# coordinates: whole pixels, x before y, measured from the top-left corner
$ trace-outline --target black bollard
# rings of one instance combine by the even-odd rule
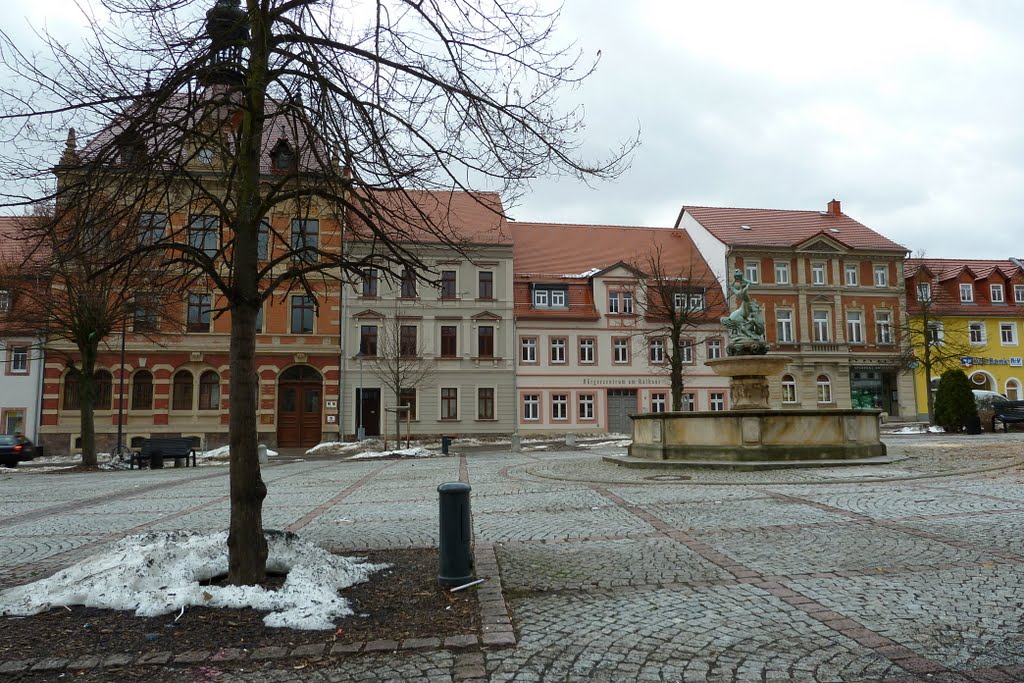
[[[150,458],[150,469],[156,469],[164,467],[164,457],[162,451],[157,449],[151,453]]]
[[[461,585],[473,580],[472,534],[470,512],[470,485],[459,482],[443,483],[438,486],[439,500],[439,569],[438,580],[441,585]]]
[[[451,436],[441,436],[441,451],[443,455],[448,455],[451,443]]]

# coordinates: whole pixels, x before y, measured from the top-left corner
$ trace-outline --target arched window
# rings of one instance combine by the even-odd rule
[[[826,375],[823,374],[818,376],[816,381],[817,389],[817,403],[832,403],[832,388],[830,378]]]
[[[796,379],[791,375],[787,374],[782,377],[782,403],[797,403],[797,392]]]
[[[134,410],[152,410],[153,388],[153,374],[146,370],[140,370],[133,375],[132,382],[131,407]]]
[[[193,395],[194,381],[192,373],[186,370],[181,370],[174,375],[172,382],[172,403],[171,408],[174,410],[191,410],[193,406]]]
[[[219,400],[220,396],[219,377],[216,372],[209,370],[202,373],[199,382],[199,410],[214,410],[219,409]]]
[[[63,410],[80,410],[80,386],[76,375],[69,372],[64,379]]]
[[[100,370],[95,372],[94,379],[96,390],[95,410],[110,410],[112,403],[112,376],[110,372],[105,370]]]
[[[1010,379],[1006,381],[1005,392],[1006,397],[1010,400],[1021,400],[1021,385],[1019,381],[1015,379]]]

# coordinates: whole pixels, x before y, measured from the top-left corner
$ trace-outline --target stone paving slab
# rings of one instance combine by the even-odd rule
[[[575,538],[583,538],[593,535],[616,535],[641,534],[653,531],[649,525],[624,510],[609,507],[595,509],[575,510],[531,510],[485,514],[473,514],[474,532],[478,540],[492,542],[556,540]]]
[[[702,530],[789,525],[827,524],[848,521],[842,515],[805,504],[763,498],[739,500],[706,501],[672,505],[664,504],[647,506],[650,511],[671,525],[681,529]]]
[[[898,527],[923,530],[944,537],[973,545],[978,548],[990,550],[994,553],[1008,552],[1024,557],[1024,536],[1019,531],[1024,528],[1024,512],[1009,512],[996,515],[977,515],[963,516],[940,519],[903,521],[897,522]]]

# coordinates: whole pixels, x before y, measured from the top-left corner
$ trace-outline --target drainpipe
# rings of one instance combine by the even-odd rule
[[[346,360],[347,356],[346,336],[347,310],[347,284],[343,272],[339,273],[340,293],[340,306],[338,330],[339,334],[339,392],[337,414],[338,442],[345,441],[345,429],[343,421],[345,413],[344,409],[347,392],[346,380],[347,376]],[[341,233],[342,243],[341,248],[342,260],[344,264],[348,255],[349,246],[346,239],[347,213],[343,207],[341,218]]]

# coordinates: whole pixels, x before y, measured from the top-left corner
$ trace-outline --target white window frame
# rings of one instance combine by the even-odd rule
[[[873,269],[874,285],[876,287],[889,287],[889,277],[888,279],[889,269],[887,265],[878,265],[876,264]]]
[[[538,394],[524,394],[522,403],[523,407],[523,421],[539,421],[540,399]]]
[[[633,298],[631,292],[622,292],[622,313],[628,315],[634,313],[633,306]]]
[[[968,283],[962,283],[959,285],[960,299],[961,303],[974,303],[974,298],[973,293],[974,289],[972,284]]]
[[[551,417],[553,421],[564,421],[568,420],[568,402],[569,398],[568,394],[551,394]]]
[[[863,312],[859,311],[851,311],[847,310],[847,343],[856,344],[864,344],[864,337]]]
[[[709,398],[710,411],[725,411],[725,394],[722,392],[711,392]]]
[[[608,293],[608,314],[619,314],[619,292],[614,291]]]
[[[793,310],[790,309],[776,309],[776,326],[777,342],[780,343],[790,344],[794,343]]]
[[[627,338],[616,338],[612,340],[613,354],[613,363],[618,364],[629,364],[629,343]]]
[[[693,364],[695,356],[694,353],[694,340],[689,338],[679,339],[679,348],[682,364]]]
[[[892,331],[892,316],[890,311],[875,311],[876,343],[882,345],[889,345],[893,344]]]
[[[550,290],[550,308],[564,308],[567,306],[566,301],[566,294],[565,290],[559,289]]]
[[[1014,284],[1014,295],[1015,303],[1024,303],[1024,284]]]
[[[759,284],[760,281],[759,276],[759,263],[756,261],[744,262],[744,273],[747,280],[752,284]]]
[[[817,404],[833,404],[833,398],[832,385],[831,378],[825,374],[821,374],[816,378],[817,400]]]
[[[823,286],[827,283],[826,270],[826,264],[822,262],[815,262],[811,264],[811,284],[815,286]]]
[[[774,262],[775,283],[778,285],[790,285],[790,266],[789,262],[779,261]]]
[[[919,282],[916,289],[917,299],[920,302],[926,303],[931,301],[932,296],[930,283],[926,282]]]
[[[943,343],[944,337],[944,327],[942,323],[933,321],[927,324],[925,331],[926,340],[933,345],[939,345]]]
[[[722,357],[722,340],[719,338],[711,338],[706,340],[706,356],[708,360],[718,359]]]
[[[566,364],[566,355],[567,339],[563,337],[550,338],[550,362],[553,364]]]
[[[986,326],[984,321],[968,321],[968,333],[969,343],[973,345],[982,345],[986,344]]]
[[[579,339],[579,360],[580,364],[591,364],[595,363],[596,339],[592,337]]]
[[[1021,382],[1015,378],[1010,378],[1006,380],[1004,387],[1004,395],[1010,400],[1021,400],[1022,393]]]
[[[591,420],[595,419],[595,394],[578,394],[578,420]]]
[[[696,409],[696,395],[692,392],[684,392],[682,395],[682,410],[686,412],[694,412]]]
[[[795,377],[789,374],[783,375],[781,384],[782,390],[782,403],[791,404],[798,403],[797,385]]]
[[[1016,322],[1000,321],[1000,341],[1002,346],[1018,346],[1017,326]]]
[[[30,350],[27,345],[11,345],[10,374],[25,375],[29,373],[29,354]]]
[[[11,307],[11,302],[12,298],[10,290],[0,289],[0,313],[6,313],[10,311]]]
[[[844,280],[846,286],[855,287],[859,285],[859,264],[853,263],[855,264],[844,264]]]
[[[657,337],[655,338],[650,338],[648,344],[648,359],[651,364],[663,364],[665,361],[665,343],[663,338]]]
[[[651,395],[651,413],[663,413],[667,411],[667,394],[664,392],[653,392]]]
[[[990,284],[991,303],[1005,303],[1004,288],[1002,284]]]
[[[831,332],[831,312],[826,309],[817,309],[812,311],[812,321],[813,341],[816,343],[829,343],[832,341]]]
[[[522,337],[520,340],[520,363],[537,363],[537,337]]]

